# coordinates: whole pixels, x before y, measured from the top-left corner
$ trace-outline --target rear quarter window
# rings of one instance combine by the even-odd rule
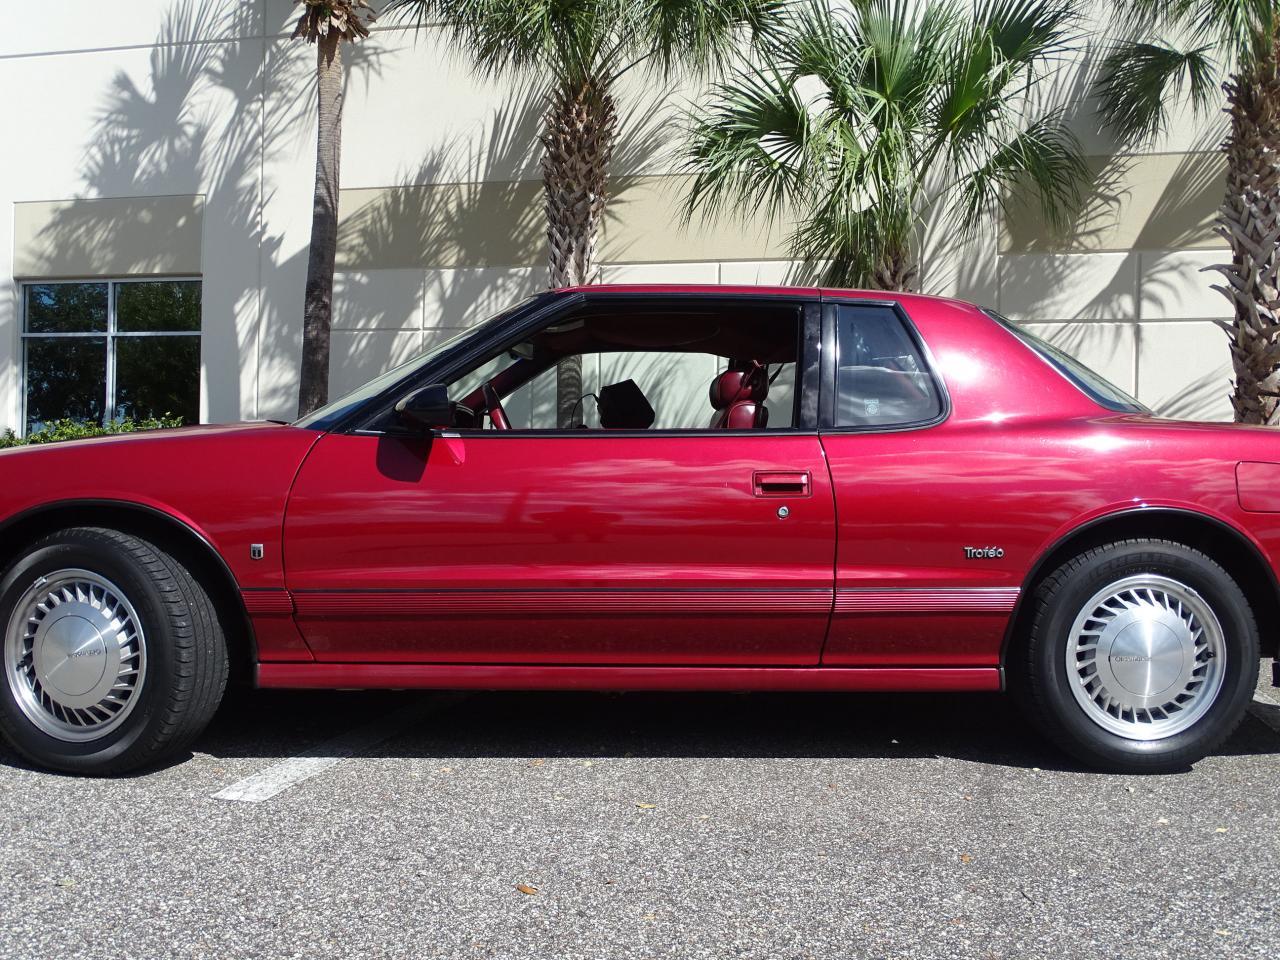
[[[938,419],[944,410],[941,394],[916,341],[897,311],[890,306],[841,304],[837,312],[837,395],[835,427],[894,428],[928,423]]]

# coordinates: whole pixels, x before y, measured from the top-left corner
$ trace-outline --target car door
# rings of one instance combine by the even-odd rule
[[[781,430],[570,431],[462,430],[418,438],[386,434],[327,434],[317,443],[294,484],[285,525],[286,574],[300,628],[317,660],[351,662],[811,665],[818,663],[833,599],[834,498],[816,426],[816,403],[809,424]],[[807,310],[815,354],[818,309]],[[802,391],[816,384],[816,358]]]

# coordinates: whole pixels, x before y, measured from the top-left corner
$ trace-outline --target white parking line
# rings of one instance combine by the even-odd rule
[[[311,778],[338,764],[343,760],[367,750],[392,737],[439,707],[442,701],[433,699],[430,703],[415,703],[394,711],[368,724],[348,731],[319,745],[257,772],[213,794],[213,799],[256,803],[270,799],[292,786]]]

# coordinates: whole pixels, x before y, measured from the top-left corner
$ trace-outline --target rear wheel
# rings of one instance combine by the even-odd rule
[[[4,679],[0,684],[0,730],[18,751],[38,764],[65,771],[92,774],[119,773],[161,761],[186,747],[212,718],[226,684],[228,665],[225,641],[210,596],[181,562],[157,545],[118,531],[99,528],[72,528],[55,533],[36,543],[0,579],[0,622]]]
[[[1166,772],[1185,768],[1220,745],[1241,721],[1256,686],[1259,651],[1257,627],[1243,592],[1225,571],[1207,555],[1181,544],[1157,540],[1131,540],[1099,546],[1072,559],[1044,578],[1034,594],[1032,623],[1020,657],[1010,663],[1015,690],[1032,720],[1063,749],[1094,767],[1125,772]]]

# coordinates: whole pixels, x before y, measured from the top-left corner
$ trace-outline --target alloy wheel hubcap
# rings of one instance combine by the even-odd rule
[[[64,569],[42,576],[25,591],[12,612],[5,634],[4,660],[7,679],[20,710],[40,731],[63,741],[87,741],[102,738],[121,724],[137,704],[146,669],[146,642],[139,616],[123,591],[102,576],[83,569]]]
[[[1128,739],[1155,740],[1173,736],[1197,722],[1215,702],[1223,682],[1225,649],[1223,629],[1215,613],[1195,590],[1171,578],[1152,574],[1125,578],[1101,589],[1083,606],[1071,629],[1066,651],[1066,668],[1074,697],[1089,718],[1103,728]]]

